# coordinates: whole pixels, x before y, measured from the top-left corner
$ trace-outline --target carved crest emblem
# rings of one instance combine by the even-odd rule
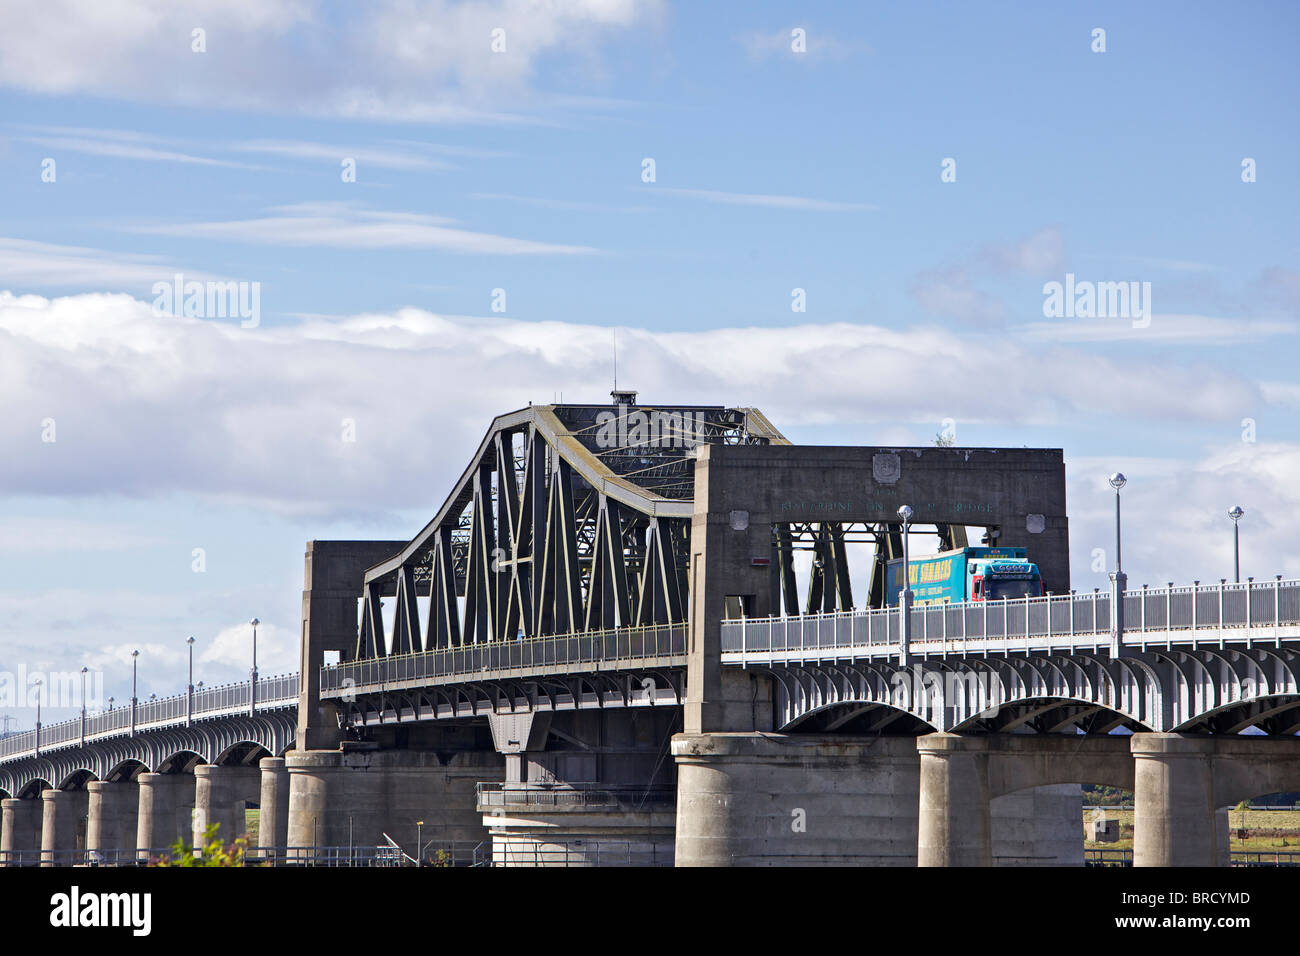
[[[873,456],[873,477],[876,482],[884,484],[893,484],[899,479],[901,472],[901,460],[899,454],[880,453]]]

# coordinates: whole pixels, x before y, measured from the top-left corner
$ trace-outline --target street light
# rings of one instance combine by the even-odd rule
[[[85,742],[86,726],[86,675],[88,671],[88,667],[83,665],[80,672],[82,677],[81,684],[81,697],[82,701],[81,710],[81,742],[84,747]]]
[[[193,702],[194,687],[193,676],[193,646],[195,642],[195,638],[191,636],[187,638],[189,664],[188,665],[187,702],[187,726],[192,726]]]
[[[1121,527],[1120,510],[1120,490],[1126,485],[1126,477],[1119,471],[1110,476],[1108,480],[1111,487],[1115,489],[1116,517],[1116,572],[1122,571],[1121,546],[1121,538],[1120,531]]]
[[[1228,511],[1227,515],[1233,521],[1234,527],[1234,578],[1236,583],[1240,584],[1239,540],[1239,521],[1246,513],[1238,504]]]
[[[904,560],[902,589],[900,595],[901,620],[900,633],[900,665],[906,665],[910,651],[911,620],[910,615],[912,592],[910,586],[910,558],[908,537],[910,521],[914,510],[908,505],[904,504],[898,508],[898,515],[902,518]]]
[[[137,649],[132,651],[133,665],[132,691],[131,706],[131,737],[135,736],[136,727],[137,705],[137,679],[139,651]]]
[[[1115,570],[1112,575],[1111,611],[1112,615],[1111,658],[1120,657],[1123,639],[1126,583],[1126,577],[1122,570],[1121,531],[1121,506],[1120,491],[1126,484],[1126,477],[1120,472],[1111,474],[1108,480],[1111,487],[1115,489]]]
[[[258,677],[256,656],[257,648],[257,628],[260,623],[259,619],[254,617],[250,623],[253,629],[252,636],[252,662],[251,677],[250,700],[250,715],[255,715],[256,705],[257,683]]]
[[[34,747],[35,756],[39,756],[40,752],[39,748],[40,742],[41,718],[41,693],[40,689],[43,683],[42,679],[38,678],[34,682],[37,691],[36,698],[35,746]]]
[[[422,831],[423,821],[417,821],[417,850],[416,854],[417,866],[423,866],[422,841]]]

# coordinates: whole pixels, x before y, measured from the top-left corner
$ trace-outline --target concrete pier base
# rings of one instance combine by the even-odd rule
[[[176,840],[184,840],[188,844],[192,837],[192,811],[195,790],[193,773],[159,773],[145,772],[135,778],[139,788],[136,844],[138,857],[144,858],[168,852]]]
[[[292,752],[284,759],[289,777],[288,846],[309,851],[313,848],[375,847],[385,844],[385,833],[413,856],[418,828],[426,845],[457,843],[487,843],[490,837],[476,808],[476,787],[480,781],[501,782],[505,763],[495,751],[365,750]]]
[[[783,735],[758,733],[677,734],[671,744],[677,767],[676,865],[683,866],[782,866],[852,864],[908,867],[916,863],[917,833],[918,759],[914,738]]]
[[[84,790],[47,789],[41,793],[42,812],[41,866],[69,866],[78,861],[73,858],[74,852],[85,848],[85,831],[88,808],[88,792]]]
[[[258,847],[264,850],[287,847],[288,843],[289,779],[284,758],[266,757],[258,761],[261,775],[259,805]]]
[[[245,834],[244,810],[248,804],[256,803],[260,794],[261,774],[257,767],[241,766],[201,765],[194,768],[195,796],[192,830],[193,846],[203,846],[206,827],[218,824],[217,836],[223,844],[230,844]]]
[[[39,861],[42,828],[41,805],[40,799],[25,799],[7,798],[0,802],[0,865],[28,865]]]
[[[621,791],[617,794],[597,789],[521,789],[490,791],[478,807],[491,838],[491,859],[495,866],[672,866],[675,858],[675,805],[661,793],[654,793],[654,802],[642,803],[635,791]]]
[[[1135,734],[1131,743],[1135,764],[1134,837],[1134,866],[1206,866],[1227,865],[1227,813],[1217,812],[1212,759],[1218,749],[1218,741],[1211,737],[1197,738],[1171,734]]]
[[[114,864],[133,861],[136,848],[139,803],[138,786],[132,781],[92,781],[87,784],[88,798],[88,817],[86,839],[86,848],[95,862]]]

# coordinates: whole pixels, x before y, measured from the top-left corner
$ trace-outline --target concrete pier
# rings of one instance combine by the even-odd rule
[[[92,858],[105,863],[127,862],[133,858],[136,848],[139,803],[138,788],[134,781],[92,781],[87,784],[88,798],[88,817],[86,837],[86,850],[99,855]]]
[[[289,777],[283,757],[266,757],[259,760],[260,780],[258,846],[264,849],[288,846],[289,782]]]
[[[86,819],[88,810],[88,792],[84,790],[47,789],[41,793],[42,809],[41,866],[71,866],[73,852],[84,848]]]
[[[136,777],[139,791],[136,846],[139,854],[147,857],[150,851],[157,853],[167,850],[179,839],[190,840],[192,836],[192,811],[195,789],[193,773],[157,773],[145,772]]]
[[[229,844],[245,834],[245,811],[246,805],[257,802],[261,787],[261,774],[257,767],[242,766],[200,765],[194,769],[195,797],[192,832],[193,846],[203,846],[205,829],[212,824],[218,824],[217,836],[223,844]]]
[[[965,737],[949,734],[932,734],[918,739],[916,744],[920,757],[918,866],[992,866],[990,794],[987,761],[988,737]]]
[[[19,865],[36,861],[40,853],[42,824],[41,809],[42,805],[39,799],[27,799],[7,798],[0,802],[0,865]]]
[[[292,752],[284,759],[289,776],[288,845],[295,848],[348,847],[382,846],[386,833],[413,855],[419,820],[425,843],[485,842],[490,838],[476,807],[476,787],[480,781],[500,782],[505,774],[503,757],[491,750],[430,751],[410,750],[347,749],[343,750]]]
[[[671,743],[678,773],[676,861],[678,866],[781,866],[843,864],[910,866],[916,864],[918,759],[914,738],[789,735],[754,733],[678,734]]]

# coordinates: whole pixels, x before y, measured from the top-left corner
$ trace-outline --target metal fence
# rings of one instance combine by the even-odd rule
[[[499,783],[478,783],[477,788],[477,802],[479,807],[525,806],[530,807],[616,807],[634,809],[649,804],[660,806],[676,804],[676,786],[670,785],[612,787],[596,785],[591,787],[573,786],[540,787],[535,785],[515,788]]]
[[[1109,634],[1111,626],[1111,596],[1096,591],[986,602],[969,602],[916,606],[911,611],[911,647],[924,652],[924,646],[971,640],[1049,638],[1055,643],[1094,642]],[[1277,578],[1272,581],[1154,589],[1145,587],[1125,593],[1125,635],[1178,632],[1194,639],[1198,632],[1300,625],[1300,581]],[[728,654],[738,654],[742,662],[748,654],[788,653],[816,658],[824,649],[898,646],[901,639],[901,611],[893,608],[724,621],[721,628],[721,650]]]
[[[190,714],[196,719],[250,711],[252,707],[252,681],[194,690],[191,707],[189,692],[158,699],[138,702],[133,708],[129,702],[110,710],[40,727],[39,751],[63,746],[81,745],[92,738],[127,734],[154,726],[183,724]],[[257,683],[257,703],[258,707],[277,708],[297,703],[299,675],[291,674],[259,679]],[[37,732],[33,730],[9,735],[0,740],[0,759],[37,751]]]
[[[678,658],[673,662],[683,664],[686,651],[686,624],[676,624],[634,628],[620,628],[550,637],[472,644],[325,666],[321,673],[321,696],[341,696],[361,688],[381,688],[389,684],[463,679],[517,671],[536,671],[555,667],[603,669],[607,665]]]
[[[652,841],[639,842],[599,841],[575,841],[543,844],[527,842],[496,843],[488,865],[495,867],[648,867],[673,866],[675,853],[670,847],[660,846]]]
[[[396,846],[346,846],[250,847],[243,854],[240,865],[245,867],[262,866],[389,867],[405,866],[458,867],[490,865],[491,847],[486,842],[426,843],[419,861]],[[0,851],[0,866],[15,867],[134,867],[154,865],[167,859],[177,865],[172,847],[149,850],[43,850]]]

